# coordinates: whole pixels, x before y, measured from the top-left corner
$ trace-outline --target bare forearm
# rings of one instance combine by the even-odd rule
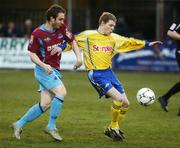
[[[77,58],[77,60],[83,61],[81,59],[81,56],[79,48],[75,40],[74,42],[73,40],[72,44],[73,50]]]
[[[43,63],[35,53],[30,52],[29,55],[33,63],[34,63],[43,68],[45,64]]]
[[[180,40],[180,34],[175,31],[170,31],[170,29],[167,33],[167,35],[173,39],[178,40]]]
[[[81,68],[82,62],[82,60],[80,51],[78,46],[77,45],[76,41],[74,40],[72,43],[73,50],[76,56],[77,60],[73,68],[75,70],[77,70],[80,66]]]

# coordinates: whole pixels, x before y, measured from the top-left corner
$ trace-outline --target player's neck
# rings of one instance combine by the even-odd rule
[[[108,36],[108,34],[106,34],[106,32],[103,27],[99,26],[98,30],[97,28],[98,33],[99,33],[105,36]]]
[[[45,25],[46,29],[50,31],[53,31],[54,29],[52,26],[49,22],[46,22]]]
[[[99,33],[103,35],[105,35],[104,29],[103,28],[99,26],[97,30],[98,32]]]

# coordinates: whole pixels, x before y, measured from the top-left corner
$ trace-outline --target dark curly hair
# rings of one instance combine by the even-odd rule
[[[50,7],[46,12],[45,15],[47,20],[48,20],[49,22],[51,17],[56,18],[59,12],[60,13],[64,13],[65,15],[66,11],[62,6],[55,4],[51,6]]]

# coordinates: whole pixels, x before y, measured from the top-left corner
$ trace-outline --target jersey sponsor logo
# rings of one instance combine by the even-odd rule
[[[100,47],[102,46],[93,45],[93,51],[98,52],[112,52],[113,50],[114,49],[110,46],[104,46]]]
[[[47,46],[47,51],[50,51],[54,48],[59,46],[60,45],[62,44],[60,43],[56,44],[50,46]]]
[[[60,39],[64,37],[63,36],[60,32],[58,35],[58,39],[59,37]]]

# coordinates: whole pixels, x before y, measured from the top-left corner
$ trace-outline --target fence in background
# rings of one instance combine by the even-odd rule
[[[158,49],[147,48],[131,52],[119,54],[114,57],[113,62],[113,67],[115,70],[142,71],[165,71],[176,72],[178,71],[178,67],[175,58],[175,50],[176,48],[174,43],[170,40],[165,40],[163,46]],[[28,54],[27,48],[28,44],[28,40],[24,38],[0,38],[0,68],[24,69],[33,69],[34,65],[31,61]],[[61,69],[64,70],[72,70],[73,64],[74,64],[76,59],[74,54],[71,50],[71,52],[64,52],[62,57],[61,64]],[[159,55],[155,54],[158,50],[159,52],[160,50]],[[86,69],[82,65],[81,70],[82,70]]]

